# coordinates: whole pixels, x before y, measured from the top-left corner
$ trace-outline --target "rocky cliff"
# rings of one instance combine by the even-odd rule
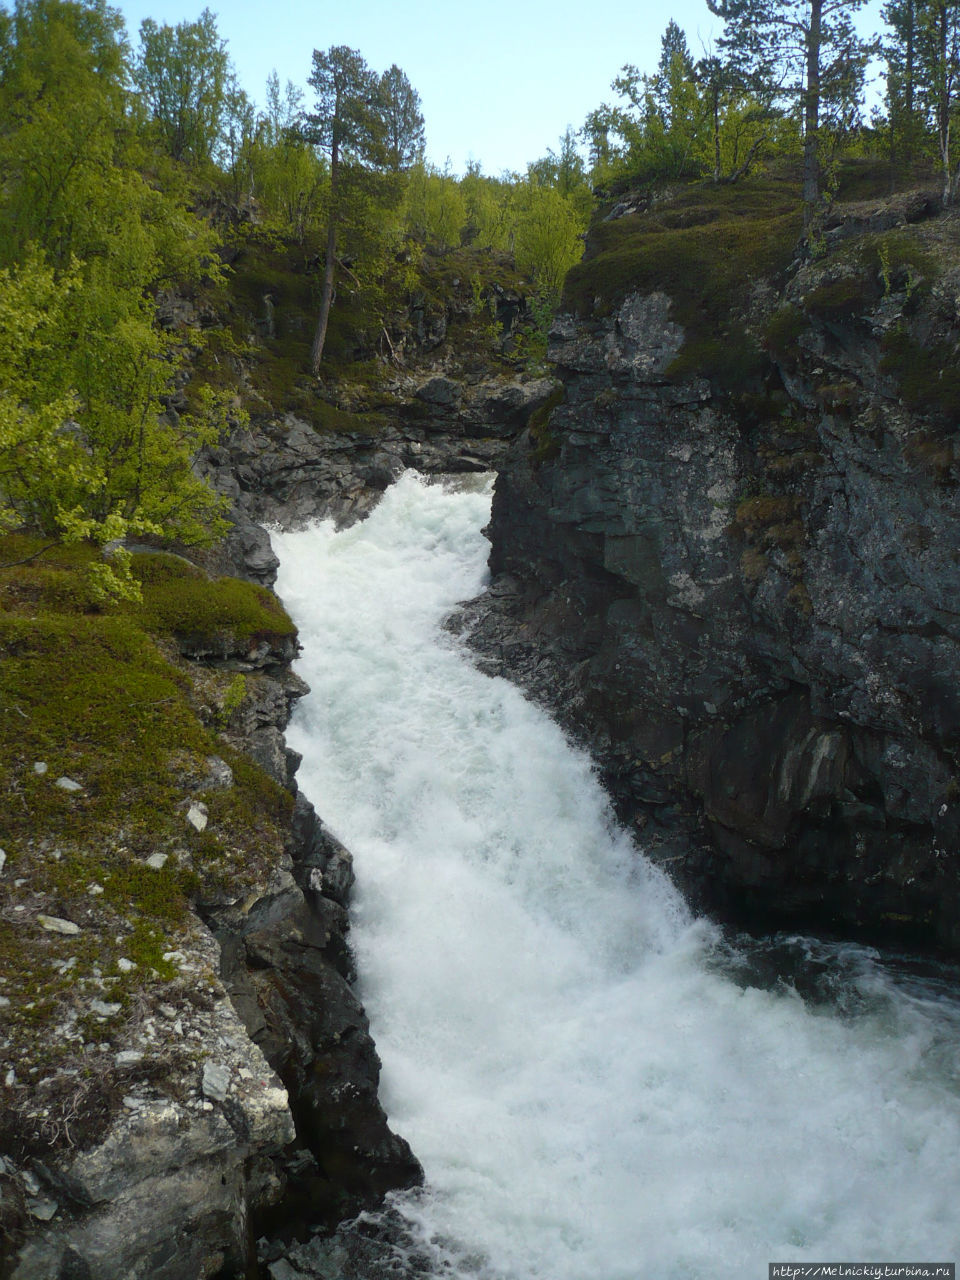
[[[284,747],[283,730],[304,685],[289,668],[298,648],[290,621],[267,594],[228,580],[212,581],[188,563],[143,553],[134,560],[146,597],[136,616],[164,637],[158,641],[110,616],[85,620],[52,600],[68,575],[54,566],[6,585],[2,654],[25,723],[7,772],[23,813],[5,822],[3,941],[3,1155],[0,1159],[0,1273],[25,1280],[252,1274],[256,1235],[275,1220],[329,1224],[421,1176],[407,1144],[390,1132],[377,1097],[379,1065],[363,1011],[352,992],[345,903],[352,879],[350,856],[324,829],[292,780],[297,761]],[[76,667],[38,666],[50,638],[62,640],[65,626],[72,637]],[[29,619],[18,610],[17,588],[29,590]],[[112,684],[99,684],[98,658],[104,660]],[[53,779],[69,754],[71,775]]]
[[[705,903],[759,927],[800,924],[957,949],[960,842],[960,581],[956,430],[960,419],[960,218],[923,191],[836,206],[816,243],[801,242],[795,215],[775,187],[738,193],[687,190],[667,199],[628,202],[594,232],[582,265],[571,274],[549,349],[564,384],[562,403],[536,418],[499,476],[492,520],[492,608],[475,611],[474,643],[490,666],[519,678],[597,752],[617,803],[645,846]]]

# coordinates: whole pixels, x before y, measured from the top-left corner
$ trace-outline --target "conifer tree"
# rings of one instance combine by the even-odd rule
[[[719,43],[747,83],[757,92],[781,98],[800,108],[804,142],[803,195],[805,224],[809,226],[817,215],[822,193],[822,132],[826,123],[838,128],[858,103],[869,45],[858,37],[853,25],[853,16],[866,0],[706,0],[711,11],[726,22],[725,32]]]
[[[424,122],[419,96],[402,70],[394,64],[381,76],[379,84],[380,104],[386,137],[387,161],[395,173],[405,170],[422,157],[425,143]]]
[[[311,366],[314,373],[318,372],[322,359],[336,279],[338,233],[343,214],[341,203],[343,191],[342,172],[344,164],[381,164],[385,157],[385,132],[383,116],[377,109],[380,101],[379,80],[358,51],[345,46],[333,46],[326,53],[314,50],[312,72],[308,80],[316,95],[315,109],[305,117],[308,140],[328,153],[330,160],[330,205],[328,218],[325,263],[318,319],[311,352]]]

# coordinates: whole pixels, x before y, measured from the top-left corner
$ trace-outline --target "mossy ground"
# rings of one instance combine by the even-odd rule
[[[89,596],[81,570],[92,549],[72,548],[49,551],[29,563],[0,569],[0,843],[7,857],[0,878],[0,995],[4,1000],[0,1048],[7,1117],[27,1115],[36,1082],[68,1070],[77,1086],[110,1066],[131,1009],[177,988],[177,969],[166,959],[195,925],[191,905],[220,895],[239,896],[265,879],[283,847],[292,798],[243,756],[232,750],[200,713],[201,703],[227,697],[231,673],[194,674],[177,656],[171,633],[287,636],[294,627],[270,594],[231,579],[213,583],[174,557],[137,556],[134,567],[143,584],[144,604],[98,608]],[[0,566],[22,559],[37,547],[29,539],[0,538]],[[190,800],[204,801],[210,814],[206,830],[198,833],[185,819]],[[217,786],[209,762],[216,756],[232,767],[233,786]],[[65,935],[44,928],[41,915],[68,921],[81,931]],[[94,999],[121,1007],[112,1017],[95,1011]],[[28,1142],[31,1134],[8,1132],[7,1143]],[[51,1124],[48,1141],[63,1140],[63,1128]],[[68,791],[56,783],[65,777],[81,789]],[[147,865],[154,854],[166,855],[162,866]]]
[[[654,202],[646,212],[600,223],[592,229],[583,261],[567,275],[562,305],[584,316],[609,314],[631,293],[664,292],[672,299],[672,317],[686,329],[685,344],[669,373],[678,381],[692,376],[711,377],[732,388],[744,387],[760,370],[763,356],[747,325],[754,281],[775,279],[792,261],[802,229],[798,186],[790,175],[784,178],[750,178],[731,186],[695,183],[674,193],[668,201]]]

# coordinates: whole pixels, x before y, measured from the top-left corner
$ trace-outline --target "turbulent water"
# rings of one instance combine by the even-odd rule
[[[771,1260],[948,1260],[960,1253],[960,1014],[947,986],[893,972],[866,949],[781,940],[797,972],[817,976],[810,991],[784,980],[760,982],[756,962],[690,914],[674,889],[617,828],[588,760],[510,684],[478,673],[463,645],[440,626],[455,604],[484,587],[489,491],[429,484],[408,472],[364,523],[338,534],[330,524],[274,538],[282,564],[278,590],[299,626],[305,655],[299,669],[312,687],[287,735],[304,757],[299,780],[327,824],[354,852],[358,879],[351,921],[362,992],[383,1066],[381,1095],[393,1127],[407,1138],[426,1170],[427,1191],[398,1197],[396,1205],[444,1275],[514,1280],[668,1280],[764,1276]]]

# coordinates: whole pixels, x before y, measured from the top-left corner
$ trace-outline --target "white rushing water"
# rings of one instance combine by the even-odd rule
[[[300,629],[304,655],[299,668],[313,690],[296,713],[287,738],[305,756],[298,779],[324,820],[354,853],[358,879],[351,918],[362,992],[383,1066],[381,1095],[393,1128],[407,1138],[425,1168],[428,1191],[397,1199],[418,1236],[453,1264],[451,1275],[526,1280],[662,1280],[765,1276],[769,1260],[948,1260],[960,1243],[960,1120],[956,1008],[925,985],[896,984],[863,949],[853,948],[852,1009],[805,1002],[790,988],[767,990],[734,978],[714,927],[692,918],[675,891],[617,829],[587,759],[509,683],[482,675],[441,622],[457,602],[482,590],[488,546],[481,536],[490,494],[425,483],[408,472],[364,523],[337,534],[331,525],[274,537],[283,564],[277,588]]]

